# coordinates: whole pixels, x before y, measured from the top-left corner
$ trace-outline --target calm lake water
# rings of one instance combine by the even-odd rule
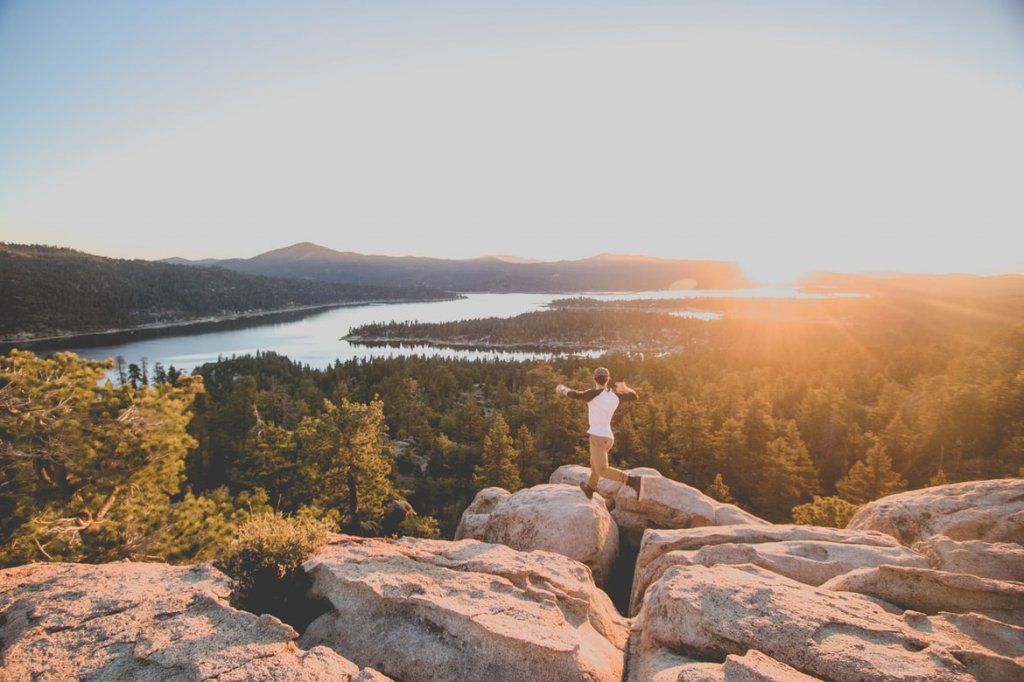
[[[427,346],[371,347],[350,344],[342,338],[354,327],[373,322],[408,321],[437,322],[488,317],[511,317],[527,312],[541,310],[553,300],[570,296],[566,294],[469,294],[463,300],[369,305],[290,314],[272,319],[234,323],[232,328],[192,328],[140,333],[123,333],[84,342],[80,339],[71,339],[63,350],[71,350],[84,357],[95,359],[123,357],[126,363],[139,363],[144,357],[150,366],[157,362],[186,371],[223,357],[273,351],[314,367],[325,367],[335,362],[358,358],[419,355],[476,359],[525,359],[551,356],[543,353],[497,352],[462,349],[440,349]],[[739,291],[716,291],[644,292],[624,294],[586,294],[597,299],[635,299],[705,297],[810,297],[789,289],[755,289]],[[696,317],[713,320],[716,315],[699,313]]]

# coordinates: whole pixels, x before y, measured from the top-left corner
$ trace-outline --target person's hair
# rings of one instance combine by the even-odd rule
[[[609,370],[603,367],[598,367],[600,368],[595,369],[593,376],[594,380],[600,385],[607,386],[608,382],[610,378],[610,374]]]

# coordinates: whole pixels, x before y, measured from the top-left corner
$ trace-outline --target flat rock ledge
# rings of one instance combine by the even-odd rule
[[[1024,626],[1024,583],[995,580],[972,575],[901,566],[882,565],[878,567],[858,569],[826,582],[822,587],[833,590],[854,592],[871,596],[904,609],[930,614],[951,613],[968,613],[979,614],[1017,626]]]
[[[954,573],[965,573],[996,580],[1024,582],[1024,547],[1015,543],[988,543],[975,540],[959,542],[944,536],[935,536],[926,540],[915,543],[913,547],[914,551],[927,557],[933,569]]]
[[[823,527],[784,525],[735,525],[673,530],[650,530],[644,536],[636,564],[631,594],[630,613],[634,615],[638,612],[645,592],[670,566],[683,565],[753,564],[808,585],[817,586],[855,569],[889,564],[928,568],[930,564],[927,558],[901,546],[890,536],[875,532],[850,531]]]
[[[506,546],[470,540],[448,541],[405,538],[396,541],[338,536],[303,565],[313,582],[312,594],[328,599],[335,609],[314,621],[299,640],[304,646],[325,645],[348,658],[406,682],[484,680],[491,682],[519,682],[523,680],[617,682],[622,678],[628,623],[615,610],[608,596],[596,587],[586,566],[559,554],[541,551],[519,552]]]
[[[227,602],[230,590],[228,578],[210,566],[178,567],[159,564],[121,562],[101,565],[61,564],[33,564],[0,571],[0,680],[132,680],[219,681],[264,680],[300,681],[329,680],[370,682],[390,679],[373,670],[363,670],[324,646],[305,651],[295,646],[295,629],[268,615],[258,616],[231,607]]]

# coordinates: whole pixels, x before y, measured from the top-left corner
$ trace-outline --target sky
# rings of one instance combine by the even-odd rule
[[[1024,273],[1024,2],[1013,0],[711,0],[323,1],[280,2],[0,0],[0,241],[62,245],[107,256],[155,259],[247,257],[304,240],[359,253],[464,258],[501,254],[550,261],[610,253],[736,261],[755,279],[775,284],[814,270],[1003,273]]]

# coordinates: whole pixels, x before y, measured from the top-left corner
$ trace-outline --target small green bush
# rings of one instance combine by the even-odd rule
[[[330,523],[308,517],[286,517],[276,512],[258,514],[240,526],[236,538],[214,564],[234,580],[235,586],[233,600],[237,606],[256,613],[272,613],[300,629],[305,618],[302,613],[307,607],[305,593],[308,588],[308,579],[300,569],[302,562],[326,543],[332,527]]]
[[[441,537],[440,529],[438,520],[434,517],[430,516],[410,516],[401,522],[398,532],[400,536],[408,536],[420,538],[437,539]]]
[[[796,506],[792,509],[793,523],[804,525],[810,525],[839,528],[844,528],[860,507],[836,496],[824,497],[814,496],[812,502]]]

